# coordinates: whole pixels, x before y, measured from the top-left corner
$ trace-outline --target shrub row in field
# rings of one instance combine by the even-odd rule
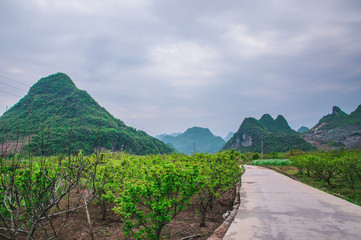
[[[86,157],[81,155],[65,157],[37,158],[25,160],[16,159],[8,160],[2,159],[0,175],[0,235],[7,239],[15,239],[20,235],[33,240],[38,230],[46,240],[58,236],[62,227],[58,228],[53,219],[60,220],[59,216],[65,216],[64,225],[72,212],[81,207],[87,208],[87,204],[91,201],[95,201],[101,207],[103,218],[106,218],[107,204],[115,204],[114,211],[122,217],[124,230],[127,235],[136,239],[159,239],[162,229],[185,208],[192,197],[199,198],[200,225],[204,226],[207,211],[221,194],[233,187],[239,181],[242,174],[241,163],[241,155],[233,150],[216,154],[198,154],[190,156],[180,154],[164,155],[137,156],[126,154],[103,154]],[[89,225],[91,234],[91,223]]]
[[[331,186],[332,182],[335,177],[341,177],[354,191],[356,182],[361,183],[361,153],[357,151],[342,151],[338,152],[315,153],[302,155],[292,157],[291,160],[293,165],[296,166],[301,174],[305,172],[308,176],[312,176],[325,181],[327,184]]]
[[[291,163],[291,161],[287,159],[266,159],[262,160],[253,160],[251,164],[251,165],[262,166],[275,166],[290,165]]]

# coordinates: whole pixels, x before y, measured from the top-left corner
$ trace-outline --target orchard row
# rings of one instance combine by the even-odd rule
[[[163,155],[137,156],[126,154],[94,154],[90,156],[84,156],[80,153],[76,156],[63,156],[34,158],[23,160],[16,156],[11,159],[1,159],[0,186],[0,235],[6,239],[16,239],[20,236],[27,239],[34,239],[38,236],[47,239],[56,238],[76,210],[83,208],[87,211],[89,202],[95,202],[101,210],[103,219],[107,218],[107,206],[114,206],[113,211],[121,217],[123,230],[130,237],[137,239],[159,239],[161,232],[165,225],[169,223],[185,208],[192,198],[199,198],[200,226],[204,226],[207,212],[217,198],[226,191],[234,187],[242,175],[241,160],[241,154],[233,151],[228,151],[215,154],[197,154],[190,156],[181,154]],[[93,239],[91,220],[88,213],[90,239]]]

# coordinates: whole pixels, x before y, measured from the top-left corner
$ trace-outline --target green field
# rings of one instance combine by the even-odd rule
[[[266,159],[262,160],[253,160],[251,164],[251,165],[262,166],[277,166],[290,165],[291,163],[291,161],[287,159]]]

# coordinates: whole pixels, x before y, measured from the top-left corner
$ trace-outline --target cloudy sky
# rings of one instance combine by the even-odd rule
[[[335,104],[349,114],[361,103],[361,1],[353,0],[154,0],[0,0],[0,114],[20,100],[35,82],[41,78],[57,72],[63,72],[70,76],[77,86],[87,92],[113,115],[129,125],[153,135],[162,133],[181,132],[192,126],[208,127],[215,134],[224,137],[230,131],[236,131],[245,117],[261,117],[265,112],[275,117],[281,113],[289,122],[290,126],[296,130],[301,126],[313,127],[321,117],[331,112]]]

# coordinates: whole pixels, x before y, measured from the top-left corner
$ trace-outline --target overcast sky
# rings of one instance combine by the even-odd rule
[[[113,115],[129,125],[153,135],[163,133],[182,132],[193,126],[207,127],[216,135],[225,137],[229,131],[237,131],[245,116],[259,118],[266,112],[276,118],[279,113],[287,119],[291,127],[296,130],[303,125],[313,127],[321,117],[332,111],[332,106],[336,105],[349,114],[361,103],[361,0],[177,0],[0,0],[0,114],[20,100],[34,83],[41,78],[57,72],[65,72],[79,88],[87,91],[96,101]]]

